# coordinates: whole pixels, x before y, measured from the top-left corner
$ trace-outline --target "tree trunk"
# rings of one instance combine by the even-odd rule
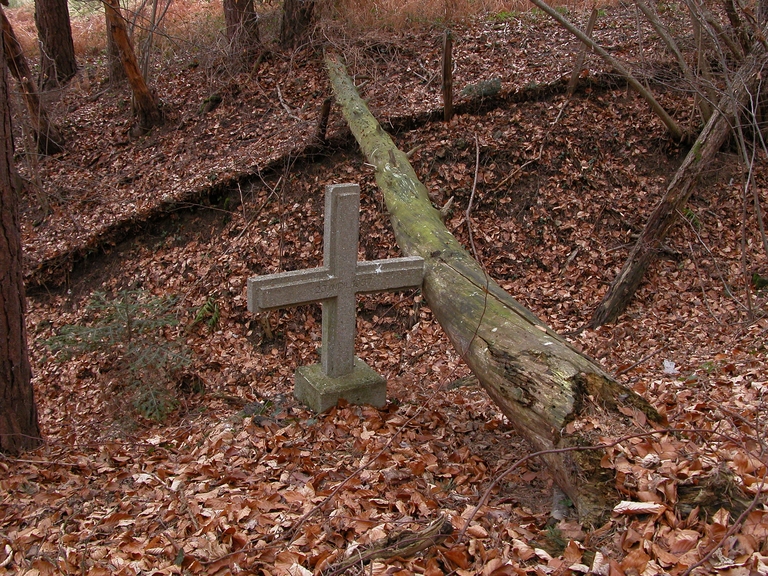
[[[0,16],[2,20],[2,27],[4,50],[4,59],[11,73],[21,86],[21,93],[29,114],[30,119],[39,152],[46,155],[59,153],[63,150],[64,140],[58,129],[50,120],[41,102],[27,62],[20,44],[4,12],[0,7]]]
[[[444,122],[450,122],[453,116],[453,79],[452,72],[453,68],[452,51],[453,39],[451,30],[446,30],[444,34],[443,45],[443,80],[442,85],[444,109]]]
[[[425,259],[424,295],[432,311],[453,344],[486,390],[519,432],[537,451],[598,444],[600,432],[586,422],[611,422],[611,433],[633,430],[632,419],[623,414],[628,413],[658,421],[660,417],[648,402],[611,379],[599,366],[576,350],[497,285],[445,227],[438,211],[431,205],[426,188],[418,179],[405,154],[397,149],[389,136],[372,116],[337,57],[327,56],[326,62],[335,96],[367,160],[376,170],[376,180],[383,194],[399,246],[406,255],[419,255]],[[599,465],[603,454],[596,450],[549,453],[544,458],[555,481],[573,502],[583,522],[593,525],[602,519],[616,496],[613,473]]]
[[[567,93],[569,97],[573,95],[578,85],[578,81],[581,74],[588,47],[586,44],[582,43],[577,57],[574,66],[568,86]],[[595,5],[592,9],[585,33],[591,39],[594,26],[598,17],[599,11]]]
[[[281,44],[285,47],[293,47],[307,32],[312,22],[315,5],[315,0],[284,0],[280,37]]]
[[[39,40],[41,56],[40,85],[47,90],[67,83],[77,72],[77,67],[68,9],[66,0],[35,0],[35,19]]]
[[[260,44],[259,27],[259,15],[255,12],[253,0],[224,0],[223,5],[227,34],[230,45],[230,52],[233,57],[249,58]]]
[[[104,0],[105,12],[109,29],[116,44],[125,73],[132,90],[134,111],[137,121],[132,131],[133,135],[138,136],[147,132],[156,126],[162,125],[163,121],[162,115],[157,102],[141,73],[135,53],[127,32],[125,21],[120,11],[119,0]]]
[[[31,380],[31,370],[28,356],[24,318],[25,306],[21,244],[16,192],[11,183],[13,174],[9,96],[6,70],[4,42],[0,42],[0,133],[0,271],[0,373],[0,452],[14,454],[36,447],[41,441],[36,408]]]
[[[107,12],[105,9],[106,31],[107,63],[109,82],[113,85],[117,85],[126,80],[126,74],[121,61],[120,52],[115,41]]]
[[[743,106],[760,81],[759,73],[768,63],[768,55],[763,45],[757,43],[753,52],[744,61],[730,84],[730,88],[717,105],[704,129],[700,134],[670,183],[662,200],[656,207],[622,269],[612,284],[593,314],[591,325],[596,327],[615,320],[625,309],[639,286],[648,267],[655,257],[663,241],[688,200],[702,171],[709,168],[716,155],[728,137],[734,124],[735,115],[743,110]]]

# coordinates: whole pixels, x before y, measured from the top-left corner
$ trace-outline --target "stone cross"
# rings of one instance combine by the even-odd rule
[[[386,403],[386,380],[353,354],[356,325],[356,294],[393,290],[422,285],[424,262],[419,256],[370,261],[357,261],[359,226],[359,186],[354,184],[328,186],[326,192],[323,266],[319,268],[286,272],[248,279],[248,309],[252,312],[307,304],[320,301],[322,305],[322,331],[321,364],[301,367],[296,370],[294,395],[315,411],[321,412],[335,405],[340,397],[354,404],[368,403],[380,407]]]

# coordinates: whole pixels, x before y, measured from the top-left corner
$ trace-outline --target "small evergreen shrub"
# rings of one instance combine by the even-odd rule
[[[221,314],[219,305],[215,296],[212,295],[207,298],[205,303],[197,310],[195,317],[189,327],[191,330],[196,324],[204,323],[212,331],[218,326]]]
[[[102,293],[94,293],[87,306],[87,316],[83,323],[63,326],[57,335],[46,341],[47,346],[62,362],[87,352],[99,352],[103,366],[111,366],[116,381],[124,384],[130,403],[139,415],[151,420],[162,421],[177,408],[178,403],[174,394],[174,385],[184,368],[192,362],[184,343],[167,337],[167,329],[178,324],[175,308],[177,298],[166,296],[157,297],[140,290],[119,292],[113,299]]]

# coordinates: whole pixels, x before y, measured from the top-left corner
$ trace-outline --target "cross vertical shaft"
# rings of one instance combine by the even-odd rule
[[[357,251],[359,236],[359,187],[355,185],[339,185],[334,187],[333,192],[326,195],[326,214],[324,226],[324,263],[338,283],[335,296],[322,301],[322,337],[321,362],[323,371],[327,376],[334,378],[351,372],[354,366],[354,346],[356,327],[356,317],[355,276],[357,264]]]

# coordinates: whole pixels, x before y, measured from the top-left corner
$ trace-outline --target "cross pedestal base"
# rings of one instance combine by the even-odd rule
[[[354,367],[352,371],[339,377],[331,378],[324,373],[320,364],[299,367],[296,371],[294,393],[296,398],[315,412],[320,413],[336,405],[340,397],[352,404],[370,404],[378,408],[383,407],[386,403],[386,379],[376,372],[360,359],[355,357]]]

